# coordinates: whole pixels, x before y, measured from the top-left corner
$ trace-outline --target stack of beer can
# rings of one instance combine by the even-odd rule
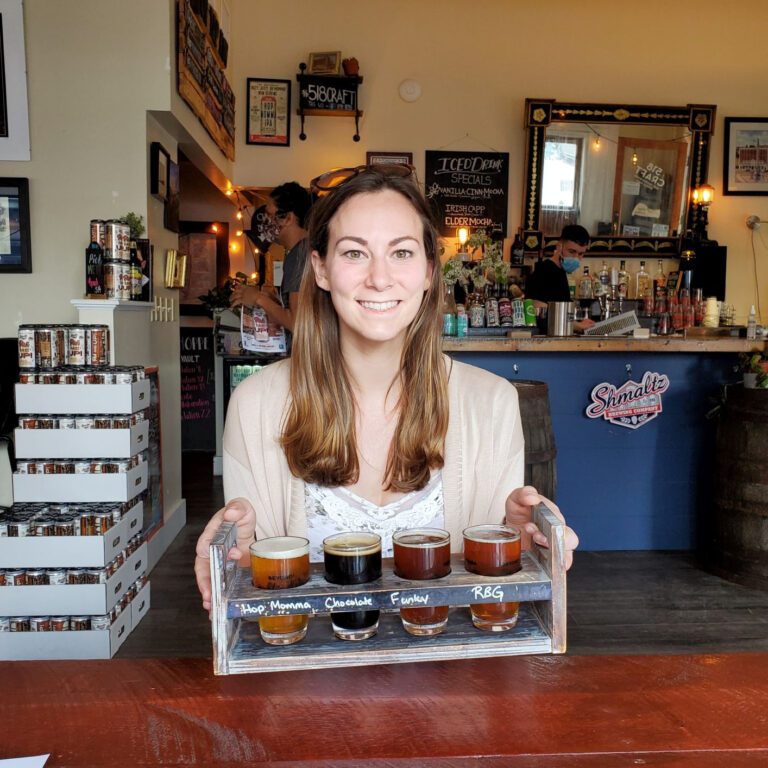
[[[110,356],[109,328],[105,325],[85,324],[29,325],[20,325],[18,332],[18,350],[19,368],[23,371],[33,369],[52,369],[64,367],[82,368],[87,367],[103,367],[109,364]]]

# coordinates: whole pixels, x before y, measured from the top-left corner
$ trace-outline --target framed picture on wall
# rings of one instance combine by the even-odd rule
[[[739,118],[725,118],[723,189],[723,195],[768,195],[768,118]]]
[[[308,67],[308,74],[313,75],[338,75],[341,71],[341,51],[333,52],[313,52],[309,54]]]
[[[29,184],[27,178],[0,178],[0,273],[32,273],[31,254],[29,200]]]
[[[179,165],[171,160],[168,167],[168,182],[167,197],[164,208],[164,227],[173,232],[178,233],[179,229],[180,178],[179,169]]]
[[[158,142],[152,142],[150,146],[150,194],[162,201],[166,202],[168,198],[169,178],[170,156],[167,150]]]
[[[366,164],[370,166],[382,164],[398,164],[413,165],[413,154],[410,152],[392,152],[368,151],[366,154]]]
[[[291,80],[256,78],[247,78],[246,143],[256,145],[290,146],[290,136]]]

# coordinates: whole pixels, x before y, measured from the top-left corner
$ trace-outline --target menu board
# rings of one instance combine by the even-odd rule
[[[181,327],[180,332],[182,450],[194,450],[211,451],[215,450],[215,385],[213,337],[210,327]]]
[[[468,227],[470,231],[482,228],[490,235],[494,232],[506,234],[507,228],[509,167],[509,154],[492,152],[463,152],[439,150],[428,150],[425,154],[425,193],[435,206],[439,221],[440,233],[444,236],[454,236],[458,227]]]

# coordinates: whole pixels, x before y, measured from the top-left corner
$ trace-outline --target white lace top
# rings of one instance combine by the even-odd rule
[[[343,487],[329,488],[310,483],[305,484],[305,505],[307,520],[307,533],[310,543],[310,562],[323,562],[323,538],[333,534],[348,531],[367,531],[379,534],[382,539],[382,557],[392,557],[392,534],[398,530],[417,527],[444,528],[444,511],[442,473],[437,470],[423,489],[408,493],[401,498],[384,506],[378,506]]]

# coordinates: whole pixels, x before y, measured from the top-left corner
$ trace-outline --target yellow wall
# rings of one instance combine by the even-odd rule
[[[364,162],[366,149],[413,151],[417,168],[423,170],[424,150],[449,146],[458,149],[493,149],[510,152],[510,232],[520,223],[524,141],[523,110],[525,97],[659,104],[714,103],[719,109],[709,174],[719,196],[710,212],[710,236],[728,246],[727,301],[736,305],[738,319],[744,320],[755,295],[749,232],[743,222],[750,213],[768,219],[768,197],[725,197],[721,196],[723,116],[768,116],[768,61],[764,54],[768,7],[764,0],[703,0],[693,5],[657,0],[639,4],[599,0],[530,2],[526,0],[323,0],[282,0],[276,13],[267,13],[263,3],[234,0],[232,80],[239,106],[235,183],[270,186],[291,178],[304,182],[328,168]],[[294,113],[290,149],[245,145],[243,135],[247,77],[290,78],[294,83],[295,110],[297,66],[310,51],[339,50],[360,60],[362,122],[360,143],[353,143],[354,125],[352,119],[307,118],[307,142],[298,141],[299,121]],[[768,223],[756,239],[763,320],[768,323]],[[420,100],[409,105],[398,97],[398,84],[405,78],[418,79],[424,91]],[[705,69],[697,72],[693,65],[704,57]]]

